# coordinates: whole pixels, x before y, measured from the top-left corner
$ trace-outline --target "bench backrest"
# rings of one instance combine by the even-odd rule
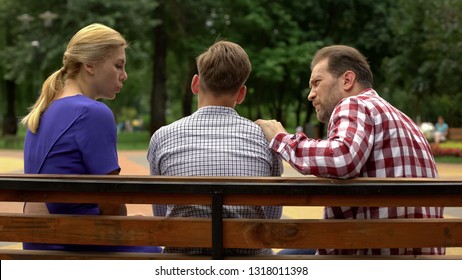
[[[448,139],[455,140],[459,141],[462,140],[462,128],[460,128],[450,127],[448,130]]]
[[[0,241],[75,244],[114,245],[155,245],[179,247],[212,247],[212,256],[197,256],[193,258],[223,258],[222,252],[224,248],[356,248],[445,247],[462,247],[462,219],[335,220],[309,219],[298,220],[222,219],[222,205],[343,206],[462,206],[462,180],[424,179],[376,179],[363,178],[348,180],[335,180],[310,177],[278,178],[228,177],[162,177],[140,176],[6,175],[0,175],[0,201],[68,202],[95,203],[108,201],[131,204],[169,203],[174,204],[204,204],[212,206],[212,219],[190,218],[179,218],[99,216],[0,214]],[[158,254],[76,254],[59,252],[49,253],[3,250],[0,254],[1,259],[15,258],[189,258],[193,256]]]

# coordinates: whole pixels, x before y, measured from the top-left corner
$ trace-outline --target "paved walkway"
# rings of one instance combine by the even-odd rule
[[[119,151],[119,163],[121,167],[121,175],[149,175],[149,166],[146,157],[146,151]],[[23,156],[22,151],[14,150],[0,150],[0,174],[23,174]],[[287,218],[308,219],[321,217],[322,213],[322,207],[284,207],[283,215]],[[438,169],[441,178],[462,178],[462,164],[458,164],[438,163]],[[137,204],[127,205],[129,215],[139,214],[148,215],[152,215],[152,210],[150,205]],[[23,203],[9,202],[0,202],[0,213],[21,213]],[[445,216],[449,218],[462,218],[462,207],[449,207],[445,209]],[[297,176],[304,176],[294,170],[291,166],[284,162],[284,172],[283,176],[292,177]],[[462,255],[462,248],[449,248],[447,254],[457,253]],[[0,246],[10,246],[13,248],[19,248],[19,244],[1,243],[0,241]]]

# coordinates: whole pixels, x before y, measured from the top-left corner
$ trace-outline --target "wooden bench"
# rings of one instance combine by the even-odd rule
[[[225,177],[185,177],[36,175],[0,175],[0,201],[63,202],[97,203],[103,201],[132,204],[172,203],[179,204],[212,204],[213,217],[209,219],[201,218],[184,218],[58,215],[0,214],[0,242],[23,242],[108,245],[138,245],[186,247],[212,247],[212,256],[197,256],[178,254],[118,253],[36,251],[28,250],[0,249],[0,259],[233,259],[361,259],[370,258],[403,259],[462,259],[462,256],[453,255],[447,256],[284,256],[277,255],[232,257],[223,256],[222,249],[227,248],[377,248],[422,247],[462,247],[462,219],[333,220],[311,219],[289,219],[273,220],[251,219],[222,219],[222,204],[237,205],[340,206],[462,206],[462,181],[437,179],[379,179],[365,178],[349,180],[338,180],[309,177],[279,178]]]
[[[462,141],[462,128],[458,128],[450,127],[448,130],[448,136],[447,138],[451,140],[458,141]]]

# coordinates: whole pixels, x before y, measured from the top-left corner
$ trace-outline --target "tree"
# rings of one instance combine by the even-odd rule
[[[249,118],[277,118],[290,128],[308,123],[317,123],[313,116],[314,109],[306,99],[309,90],[310,62],[317,48],[332,44],[346,44],[356,47],[367,56],[374,74],[374,87],[386,98],[413,117],[435,118],[444,111],[451,126],[462,125],[462,113],[459,109],[462,101],[462,80],[458,79],[462,71],[460,67],[462,30],[459,26],[462,9],[462,0],[397,0],[372,1],[368,0],[336,0],[314,1],[252,0],[158,0],[119,1],[115,0],[51,0],[46,2],[29,0],[0,0],[0,17],[4,24],[0,31],[2,51],[0,57],[4,62],[0,67],[3,77],[5,94],[1,98],[7,102],[5,119],[16,120],[16,114],[22,115],[36,98],[37,86],[51,73],[60,67],[66,43],[77,30],[90,23],[100,22],[119,30],[131,42],[127,53],[127,70],[129,77],[116,101],[106,103],[114,112],[118,121],[124,120],[126,111],[149,115],[151,132],[168,123],[191,113],[195,105],[190,88],[191,77],[196,73],[195,57],[218,39],[226,39],[240,44],[249,54],[253,69],[247,84],[248,92],[245,102],[236,108],[240,114]],[[51,29],[44,28],[40,20],[32,21],[28,32],[10,21],[27,12],[36,18],[46,9],[59,14]],[[33,38],[39,38],[40,47],[35,49],[30,45]],[[4,131],[14,132],[14,128],[4,127]],[[435,106],[424,106],[431,99]],[[319,125],[319,136],[325,128]],[[5,127],[10,121],[3,121]]]
[[[155,39],[153,29],[162,22],[157,18],[155,12],[159,5],[158,1],[147,0],[127,1],[109,0],[105,1],[93,0],[67,0],[67,11],[64,25],[69,26],[77,26],[80,28],[94,22],[99,22],[105,24],[114,28],[123,34],[131,46],[127,50],[127,67],[128,79],[124,84],[123,92],[119,93],[116,101],[106,103],[114,112],[117,121],[123,121],[131,116],[124,116],[125,108],[131,108],[139,115],[145,111],[150,111],[151,88],[157,84],[153,79],[153,60],[153,53],[155,49]]]
[[[449,0],[445,1],[429,0],[407,1],[402,0],[397,2],[397,6],[390,19],[393,35],[390,45],[394,46],[394,54],[384,60],[384,67],[390,92],[394,94],[393,98],[401,107],[405,111],[409,112],[418,120],[434,122],[439,114],[443,115],[450,126],[462,126],[462,114],[460,110],[462,99],[462,82],[459,78],[462,72],[459,66],[461,62],[462,52],[460,45],[462,34],[460,27],[462,8],[462,0]],[[429,102],[433,106],[428,106]]]
[[[16,114],[15,107],[15,94],[16,86],[15,82],[11,79],[4,79],[6,95],[6,112],[3,118],[2,136],[11,135],[16,135],[18,127]],[[10,32],[8,32],[10,24],[9,22],[4,20],[5,24],[1,25],[6,28],[0,33],[5,35],[5,45],[12,45],[11,40],[12,41]]]
[[[7,111],[10,116],[13,108],[19,108],[20,114],[25,114],[26,108],[33,104],[43,81],[47,76],[61,67],[63,55],[67,43],[73,34],[84,26],[94,22],[99,22],[112,27],[124,34],[131,46],[127,51],[127,72],[136,74],[125,83],[123,92],[118,96],[117,102],[108,102],[108,106],[115,112],[116,117],[120,116],[123,107],[134,107],[139,108],[142,104],[143,94],[148,98],[152,68],[149,57],[153,44],[152,34],[148,32],[159,21],[152,17],[152,13],[157,6],[157,2],[149,0],[129,1],[110,0],[106,1],[86,0],[69,0],[65,1],[57,0],[43,1],[23,0],[18,1],[8,0],[1,0],[0,15],[5,27],[0,34],[5,38],[11,38],[0,54],[0,57],[6,62],[1,65],[4,81],[11,81],[8,88],[16,90],[9,92]],[[45,27],[40,19],[40,14],[46,11],[51,11],[58,14],[51,27]],[[35,18],[30,22],[28,29],[15,21],[18,16],[26,13]],[[37,47],[30,46],[32,41],[38,41]],[[8,28],[7,23],[12,24]]]
[[[17,125],[16,106],[17,100],[31,100],[36,97],[39,88],[40,72],[47,62],[41,63],[41,54],[48,54],[48,43],[54,41],[51,40],[40,45],[40,39],[48,25],[43,25],[40,18],[49,6],[50,2],[44,5],[35,1],[13,1],[1,0],[0,17],[4,27],[1,33],[4,38],[5,42],[3,50],[0,56],[5,63],[2,64],[3,80],[6,92],[7,109],[3,124],[3,135],[10,134],[15,135],[17,131]],[[29,15],[29,9],[32,11],[39,11],[37,14]],[[29,94],[22,93],[27,89]],[[30,104],[28,101],[21,104]],[[18,21],[22,19],[22,24]],[[53,7],[59,7],[59,5]]]
[[[156,10],[156,15],[161,21],[161,23],[153,28],[154,45],[153,60],[153,80],[154,84],[152,89],[151,98],[151,123],[150,132],[153,133],[162,126],[166,124],[165,117],[166,91],[166,70],[167,48],[167,40],[165,19],[166,7],[165,1],[160,1],[160,5]]]

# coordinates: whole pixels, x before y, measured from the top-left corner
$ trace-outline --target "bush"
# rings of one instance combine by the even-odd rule
[[[455,147],[444,147],[437,144],[432,143],[431,146],[432,152],[434,156],[434,157],[445,156],[461,157],[462,159],[462,149]]]

